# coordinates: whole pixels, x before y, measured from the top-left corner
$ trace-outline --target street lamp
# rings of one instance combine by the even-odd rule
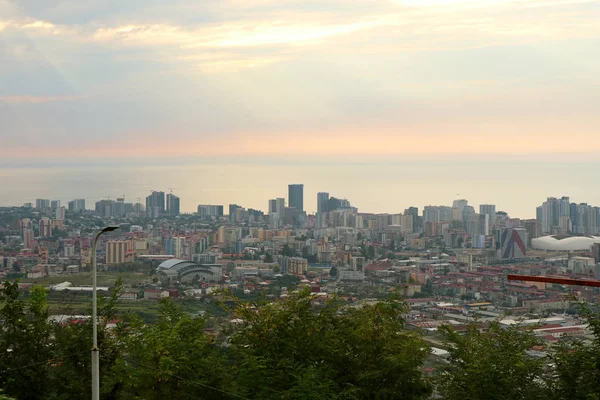
[[[92,248],[93,287],[93,308],[92,312],[93,334],[93,346],[91,351],[92,363],[92,400],[99,400],[99,352],[97,340],[97,277],[96,254],[96,248],[99,237],[104,233],[111,232],[120,228],[117,226],[109,226],[104,228],[95,235]]]

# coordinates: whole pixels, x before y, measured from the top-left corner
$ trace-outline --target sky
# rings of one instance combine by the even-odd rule
[[[600,147],[600,1],[580,0],[160,0],[0,0],[0,163],[5,175],[16,176],[12,167],[63,168],[65,164],[87,166],[97,163],[136,163],[136,167],[182,159],[229,163],[263,161],[267,163],[342,163],[414,161],[423,165],[432,160],[476,163],[526,161],[563,163],[564,168],[576,168],[583,159],[593,163]],[[538,197],[556,195],[539,191]],[[565,189],[557,183],[553,190]]]

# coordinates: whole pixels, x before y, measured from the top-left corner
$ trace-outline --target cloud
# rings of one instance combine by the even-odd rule
[[[13,96],[0,96],[0,104],[39,104],[53,102],[61,102],[79,100],[83,97],[77,96],[44,96],[22,95],[17,95]]]
[[[325,0],[325,5],[309,2],[302,8],[295,2],[256,1],[248,3],[233,1],[224,2],[219,6],[184,2],[181,11],[182,25],[175,21],[158,23],[144,21],[144,15],[149,13],[155,21],[155,8],[171,13],[175,12],[152,3],[133,17],[125,24],[121,16],[91,23],[66,25],[44,20],[29,20],[19,23],[12,21],[1,23],[5,30],[9,28],[31,32],[36,35],[57,36],[56,40],[95,44],[108,48],[119,47],[151,49],[164,60],[189,58],[221,50],[252,49],[260,54],[238,53],[238,59],[227,58],[213,62],[213,67],[194,66],[190,70],[217,71],[217,65],[236,65],[240,68],[263,66],[287,59],[293,54],[304,54],[314,48],[325,51],[371,54],[384,52],[455,50],[550,40],[565,40],[569,38],[592,38],[600,36],[600,11],[591,0],[536,0],[518,1],[496,0],[465,1],[449,0],[399,0],[395,2],[379,3],[369,9],[368,3],[360,1],[354,6],[335,0]],[[230,18],[191,23],[183,13],[204,11],[211,15],[235,15]],[[289,52],[284,58],[280,53],[283,48]]]
[[[572,151],[600,148],[591,128],[599,123],[594,106],[600,102],[597,73],[600,67],[597,40],[600,35],[600,9],[598,1],[554,0],[407,0],[387,1],[357,0],[233,0],[213,1],[179,0],[176,5],[156,0],[133,0],[126,2],[106,2],[90,0],[22,0],[23,9],[1,14],[0,69],[7,83],[0,88],[0,117],[13,140],[5,149],[9,154],[26,134],[29,139],[29,150],[46,149],[59,155],[94,154],[94,140],[102,136],[107,143],[120,143],[120,148],[102,144],[107,155],[138,151],[220,155],[232,150],[254,155],[273,153],[290,154],[298,149],[301,154],[385,154],[405,156],[433,145],[431,152],[507,152],[514,148],[550,152],[571,147],[565,132],[581,134]],[[549,140],[541,140],[538,135],[548,132]],[[69,144],[52,148],[56,142]]]

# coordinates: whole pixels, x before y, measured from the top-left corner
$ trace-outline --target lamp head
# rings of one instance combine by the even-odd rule
[[[111,232],[116,230],[119,229],[119,226],[107,226],[101,230],[102,233]]]

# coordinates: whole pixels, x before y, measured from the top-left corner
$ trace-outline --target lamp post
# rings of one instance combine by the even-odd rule
[[[92,365],[92,400],[99,400],[99,352],[97,340],[97,277],[96,254],[96,248],[99,237],[104,233],[111,232],[120,228],[116,226],[109,226],[104,228],[95,235],[92,248],[93,287],[93,308],[92,312],[93,340],[93,346],[91,351]]]

